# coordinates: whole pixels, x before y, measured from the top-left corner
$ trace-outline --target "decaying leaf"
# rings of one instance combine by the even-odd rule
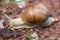
[[[0,28],[3,29],[4,28],[3,24],[4,20],[2,18],[0,21]]]

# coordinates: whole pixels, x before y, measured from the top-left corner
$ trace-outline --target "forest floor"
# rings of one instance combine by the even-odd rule
[[[21,29],[13,31],[9,30],[5,30],[4,28],[4,30],[0,30],[0,40],[21,40],[25,40],[25,37],[23,36],[28,35],[31,33],[36,32],[38,34],[39,38],[39,40],[60,40],[60,21],[53,23],[45,28],[46,27],[39,28],[41,27],[29,29]],[[60,19],[60,0],[41,0],[40,2],[44,4],[45,4],[49,11],[49,14],[53,17]],[[5,17],[3,17],[0,15],[3,19]],[[9,15],[12,16],[14,17],[14,15]],[[9,25],[8,22],[7,24]],[[18,8],[18,10],[19,10],[19,9]],[[2,39],[2,38],[3,38],[4,39]]]

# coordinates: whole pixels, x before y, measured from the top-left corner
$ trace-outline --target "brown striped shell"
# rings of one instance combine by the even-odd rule
[[[48,18],[48,11],[46,7],[42,4],[37,4],[35,5],[34,5],[30,7],[26,8],[25,12],[23,14],[22,12],[21,18],[22,18],[24,22],[29,23],[41,23],[45,22]]]

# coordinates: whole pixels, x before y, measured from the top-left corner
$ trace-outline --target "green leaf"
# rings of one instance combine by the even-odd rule
[[[6,2],[0,2],[0,4],[6,5],[10,4],[14,4],[23,2],[30,1],[28,0],[18,0],[20,1],[16,1]]]

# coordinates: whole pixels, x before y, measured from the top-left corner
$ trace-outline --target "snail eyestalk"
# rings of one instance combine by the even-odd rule
[[[58,21],[60,19],[56,18],[50,17],[41,25],[46,26],[51,25],[53,23]]]

